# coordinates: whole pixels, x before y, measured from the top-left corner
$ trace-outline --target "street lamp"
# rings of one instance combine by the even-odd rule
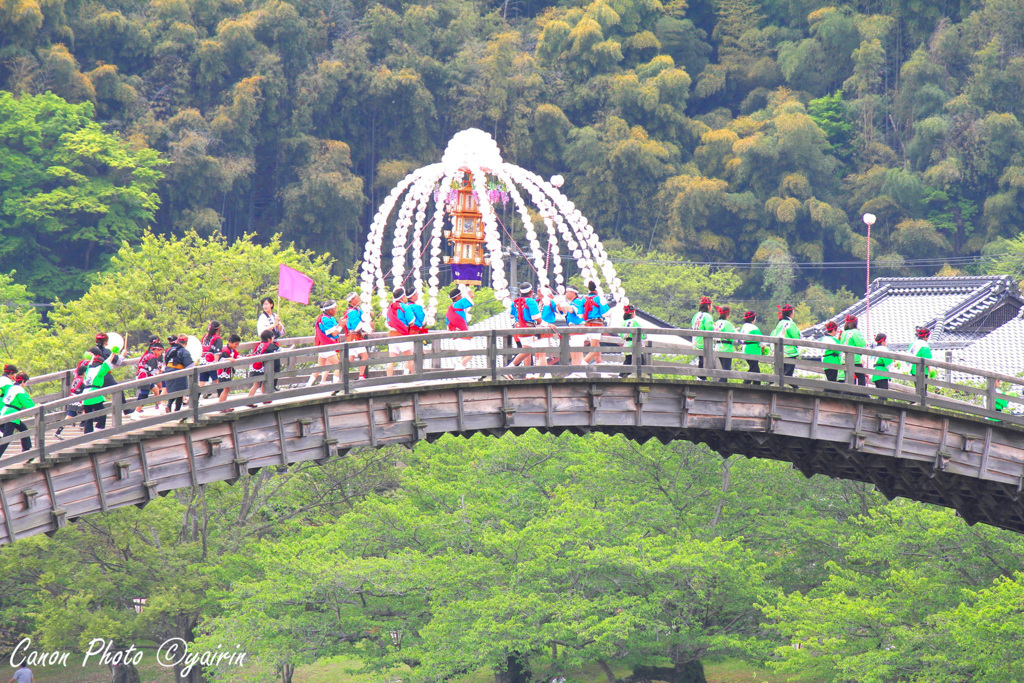
[[[865,323],[865,332],[868,339],[871,340],[870,331],[870,250],[871,246],[870,241],[871,227],[876,221],[876,215],[869,213],[865,213],[862,218],[867,227],[866,248],[866,300]]]

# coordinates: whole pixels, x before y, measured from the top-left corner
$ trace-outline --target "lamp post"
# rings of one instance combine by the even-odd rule
[[[862,218],[867,227],[866,248],[866,300],[865,323],[865,332],[868,339],[871,340],[870,331],[870,253],[871,245],[870,243],[871,227],[876,221],[876,216],[870,213],[865,213]]]

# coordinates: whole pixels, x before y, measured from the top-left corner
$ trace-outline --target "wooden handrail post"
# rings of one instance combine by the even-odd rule
[[[853,384],[855,379],[854,368],[854,354],[851,352],[843,352],[844,370],[845,374],[844,381],[845,384]]]
[[[642,349],[643,347],[641,338],[643,334],[635,333],[632,342],[632,359],[636,378],[640,380],[642,371]]]
[[[341,357],[340,361],[341,365],[341,374],[343,390],[343,394],[348,394],[350,390],[350,380],[349,376],[350,370],[350,361],[349,346],[347,345],[341,349]],[[369,346],[365,348],[369,351]]]
[[[200,393],[199,380],[199,366],[194,366],[192,372],[187,376],[189,395],[189,405],[192,416],[192,423],[197,424],[200,418],[199,413]]]
[[[988,410],[995,411],[996,381],[994,377],[986,377],[986,390],[985,403],[984,407]]]
[[[413,349],[414,353],[414,375],[419,376],[423,374],[424,355],[423,350],[423,341],[417,340],[412,342],[414,345]]]
[[[571,362],[570,343],[570,335],[563,331],[559,331],[559,365],[563,368],[569,366]],[[561,371],[564,378],[567,373],[564,369]]]
[[[714,338],[705,335],[703,349],[704,363],[704,378],[710,381],[713,380],[713,373],[716,361],[714,351]]]
[[[111,422],[113,428],[121,428],[123,421],[123,391],[119,391],[115,390],[112,395]]]
[[[36,437],[40,463],[44,463],[46,454],[45,447],[45,441],[46,428],[45,421],[46,413],[45,404],[38,405],[38,412],[36,428]]]
[[[64,371],[64,375],[61,381],[61,398],[69,398],[71,386],[74,380],[74,376],[73,371],[69,369]]]
[[[918,399],[923,407],[924,406],[927,393],[927,369],[924,358],[917,358],[917,373],[915,379],[915,386],[918,397]]]
[[[272,395],[275,390],[276,374],[275,369],[275,361],[264,361],[265,379],[264,390],[267,395]]]
[[[784,348],[780,338],[779,342],[775,343],[774,348],[774,362],[777,385],[780,388],[784,387],[785,365],[785,357]]]
[[[487,356],[487,362],[490,368],[492,381],[496,381],[498,376],[497,334],[497,330],[491,330],[488,337]]]

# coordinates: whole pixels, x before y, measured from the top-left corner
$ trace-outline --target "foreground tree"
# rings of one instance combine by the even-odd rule
[[[0,270],[20,269],[19,279],[30,284],[36,295],[48,298],[80,293],[85,290],[83,274],[103,264],[115,247],[124,241],[137,239],[153,217],[160,202],[155,190],[160,177],[162,161],[154,150],[124,141],[118,136],[104,132],[93,119],[93,107],[91,103],[70,104],[54,94],[16,97],[8,92],[0,92]]]

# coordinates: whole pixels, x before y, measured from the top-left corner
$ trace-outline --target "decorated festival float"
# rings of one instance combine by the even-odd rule
[[[513,164],[504,162],[497,144],[489,134],[476,128],[458,132],[450,141],[440,162],[413,171],[394,187],[380,207],[370,227],[360,272],[361,307],[369,315],[372,311],[372,296],[375,292],[382,303],[388,301],[391,288],[400,286],[425,293],[426,325],[435,324],[443,263],[450,265],[453,282],[468,285],[483,284],[486,267],[497,299],[508,308],[513,301],[503,262],[503,247],[495,205],[511,203],[521,222],[527,244],[523,248],[533,272],[530,276],[546,299],[563,294],[566,284],[563,254],[573,258],[585,285],[591,280],[598,285],[598,292],[624,304],[629,303],[620,281],[592,225],[559,189],[561,178],[555,175],[551,182]],[[544,243],[528,207],[527,197],[543,222]],[[391,234],[390,273],[385,273],[385,236]],[[451,244],[451,254],[444,254],[443,242]],[[397,205],[398,212],[393,224],[391,219]]]

